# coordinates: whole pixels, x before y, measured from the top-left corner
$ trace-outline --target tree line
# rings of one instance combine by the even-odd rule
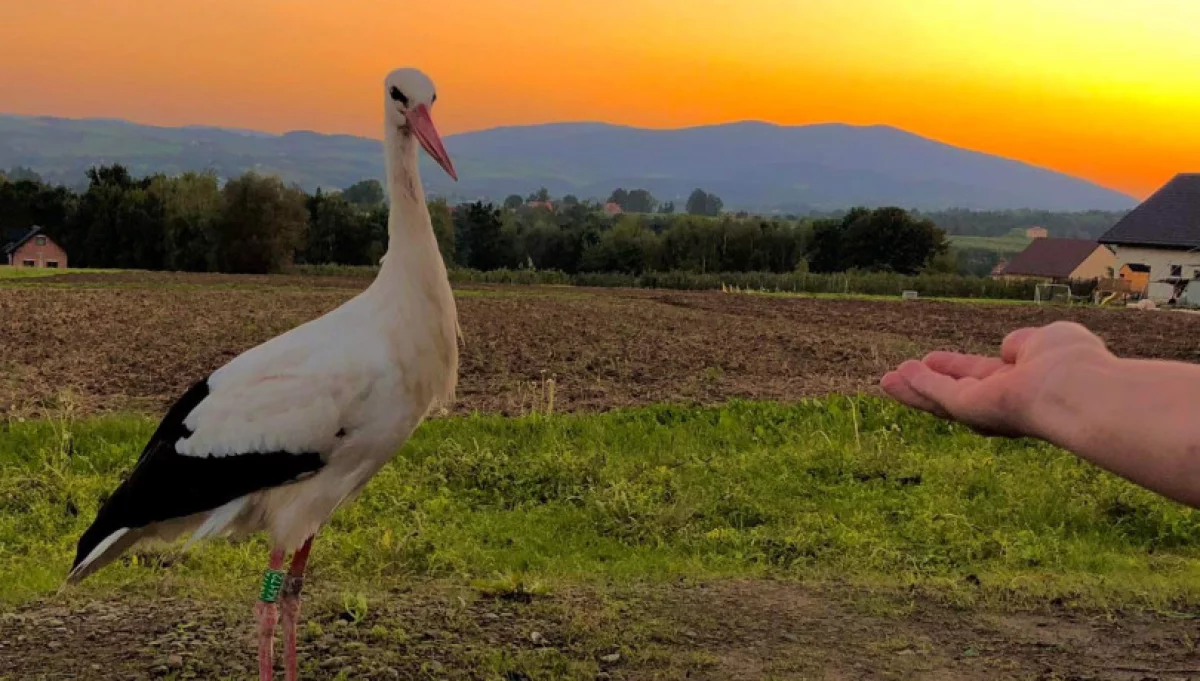
[[[611,215],[602,203],[570,197],[554,200],[544,191],[496,204],[482,201],[451,206],[441,199],[429,203],[435,235],[447,266],[482,270],[513,269],[557,270],[569,274],[610,272],[637,275],[654,272],[815,272],[870,271],[909,274],[956,271],[944,232],[929,219],[898,208],[854,209],[836,218],[792,219],[722,214],[720,198],[697,188],[680,214],[640,189],[618,189],[609,198],[630,211]],[[274,177],[248,173],[224,182],[210,172],[134,177],[121,165],[92,168],[82,192],[42,183],[36,177],[0,178],[0,228],[39,225],[69,252],[73,266],[259,273],[282,271],[296,264],[375,265],[387,248],[387,207],[383,186],[370,179],[339,191],[308,194]]]

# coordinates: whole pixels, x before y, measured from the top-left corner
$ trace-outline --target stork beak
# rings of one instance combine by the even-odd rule
[[[406,114],[407,121],[412,131],[424,149],[453,179],[457,181],[457,175],[451,160],[432,121],[428,107],[421,103]]]

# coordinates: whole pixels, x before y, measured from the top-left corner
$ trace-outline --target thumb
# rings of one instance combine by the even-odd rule
[[[1022,349],[1033,335],[1042,329],[1034,327],[1027,327],[1010,332],[1004,339],[1001,346],[1001,357],[1003,361],[1009,364],[1015,364]]]

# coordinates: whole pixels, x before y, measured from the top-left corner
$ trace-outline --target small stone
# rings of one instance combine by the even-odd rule
[[[332,669],[340,666],[347,662],[349,658],[342,656],[335,656],[325,660],[318,665],[320,669]]]
[[[179,654],[173,654],[167,657],[167,663],[168,667],[173,668],[181,668],[184,663],[183,657]]]
[[[789,633],[785,633],[781,635],[783,639],[791,643],[799,643],[799,638],[795,634]]]
[[[388,668],[383,671],[384,677],[390,679],[401,679],[401,674],[397,669],[393,668]]]
[[[500,615],[492,612],[487,612],[482,615],[483,619],[491,620],[495,621],[500,619]]]
[[[600,661],[606,663],[610,664],[618,662],[622,658],[618,652],[607,654],[600,657]]]
[[[60,648],[62,644],[57,641],[50,641],[47,643],[47,647],[52,650],[56,650]]]
[[[166,665],[157,665],[150,670],[153,675],[158,676],[164,676],[168,673],[169,669]]]
[[[543,645],[546,641],[543,635],[539,632],[536,631],[531,633],[530,638],[532,642],[536,645]]]
[[[93,663],[90,668],[94,671],[99,671],[102,669],[101,665],[97,663]]]
[[[45,624],[51,627],[60,627],[64,625],[63,620],[56,618],[53,618],[46,620]]]

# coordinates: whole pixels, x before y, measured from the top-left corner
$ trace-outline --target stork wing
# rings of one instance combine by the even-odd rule
[[[91,564],[125,533],[158,523],[210,511],[252,492],[295,482],[318,472],[345,433],[346,412],[370,390],[370,378],[311,370],[309,357],[262,363],[242,361],[246,354],[192,386],[168,411],[144,449],[133,471],[101,508],[93,524],[80,539],[72,575],[97,568]]]

